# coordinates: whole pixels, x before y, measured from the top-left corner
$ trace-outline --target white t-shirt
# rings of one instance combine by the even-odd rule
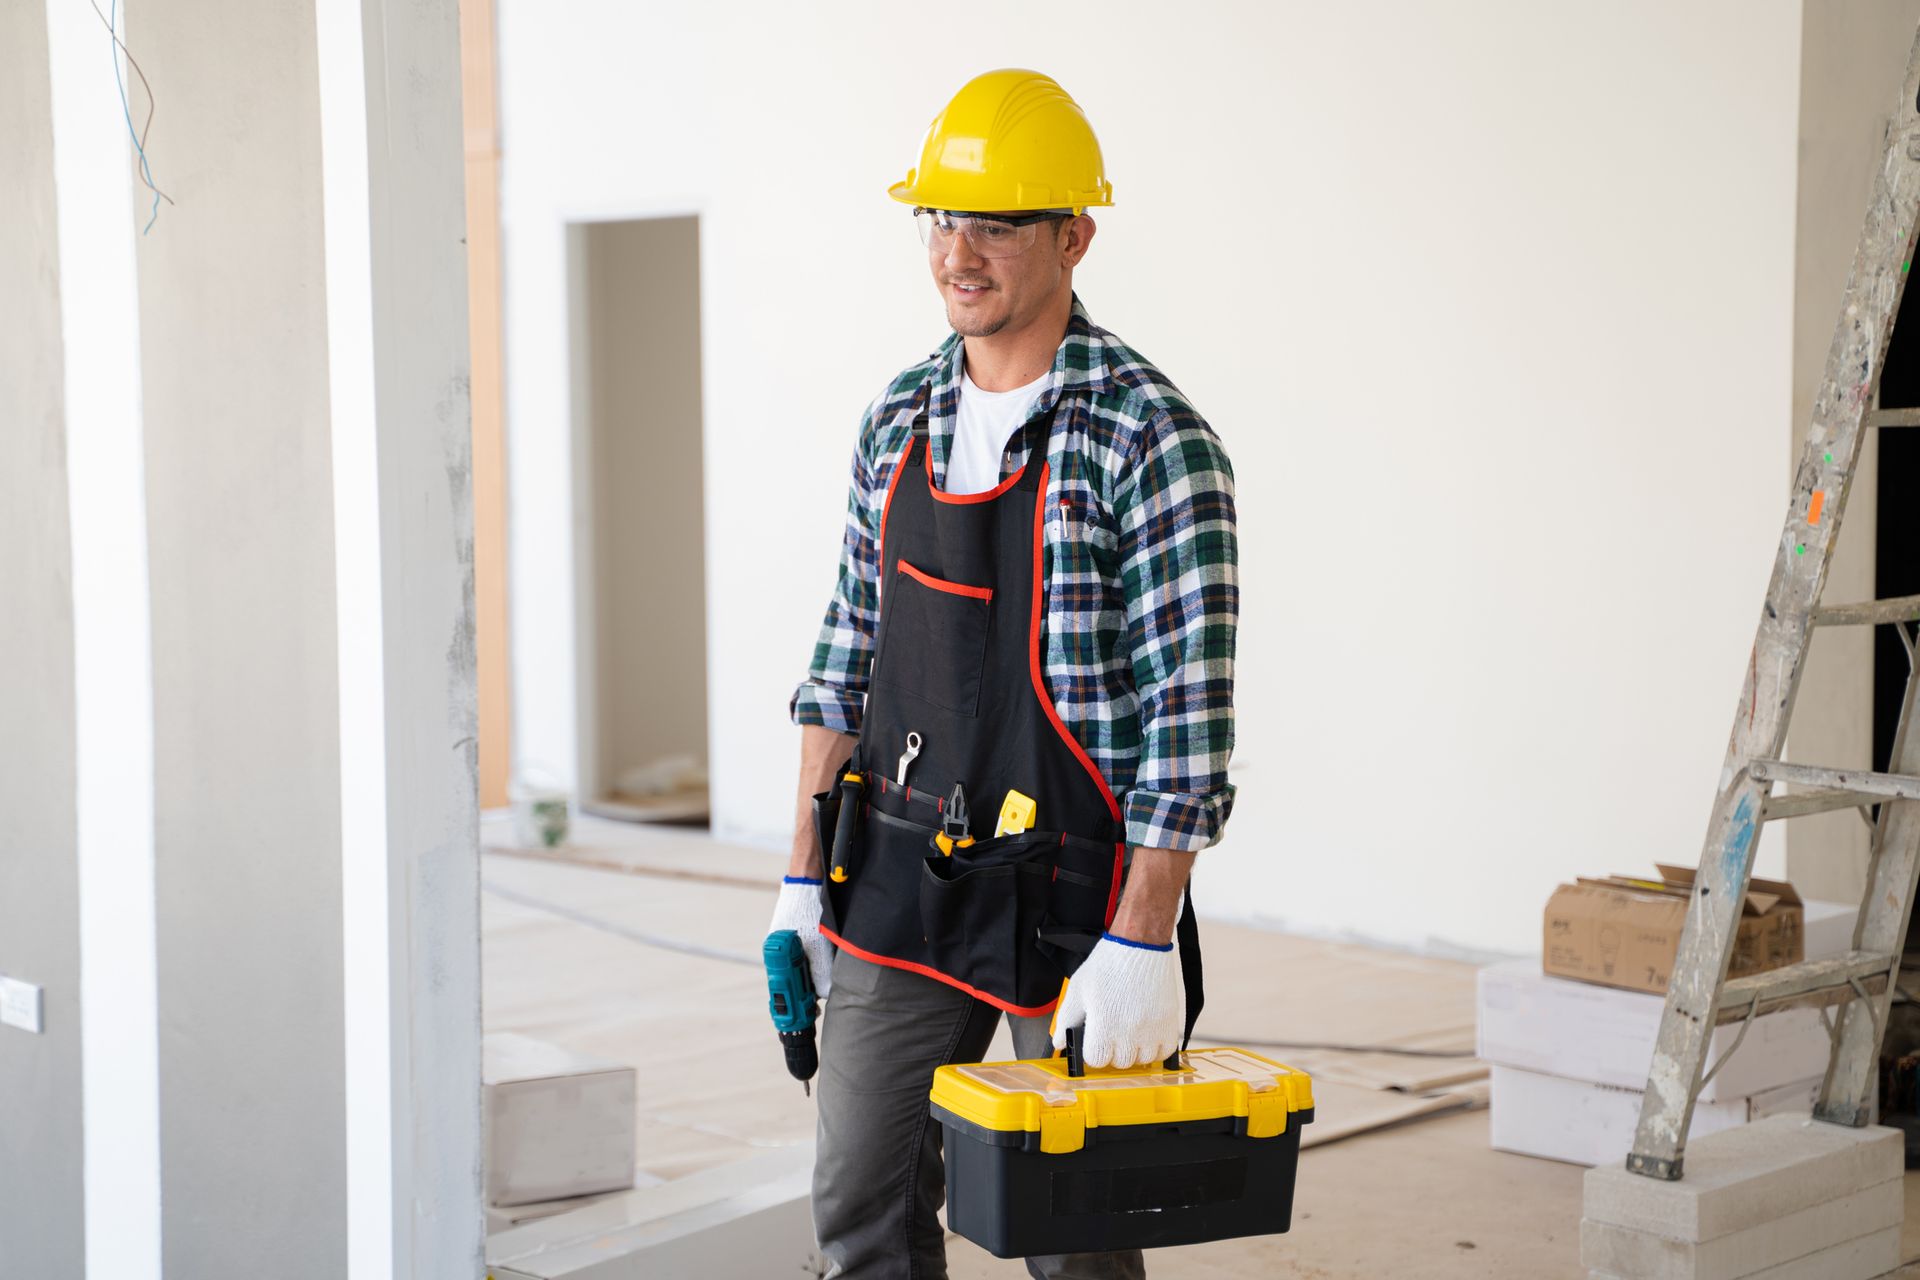
[[[963,369],[956,428],[946,462],[943,486],[946,493],[957,495],[977,493],[995,488],[1001,481],[1001,462],[1011,436],[1026,422],[1049,384],[1050,372],[1025,385],[1006,391],[995,392],[979,389]]]

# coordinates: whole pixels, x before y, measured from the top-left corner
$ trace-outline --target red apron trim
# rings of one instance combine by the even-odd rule
[[[957,495],[944,492],[934,486],[932,472],[929,439],[926,473],[929,492],[936,500],[954,504],[968,504],[989,501],[1002,495],[1016,484],[1026,469],[1025,465],[994,488],[980,493]]]
[[[1117,911],[1124,871],[1124,856],[1125,846],[1124,842],[1117,842],[1115,848],[1115,856],[1111,879],[1110,893],[1103,925],[1110,926]]]
[[[1034,562],[1029,649],[1029,668],[1036,696],[1050,724],[1092,779],[1106,803],[1113,821],[1121,821],[1121,810],[1106,780],[1088,756],[1082,746],[1065,726],[1047,689],[1041,670],[1039,638],[1042,618],[1042,553],[1044,546],[1044,522],[1049,466],[1043,461],[1038,493],[1034,508],[1034,525],[1033,552]]]
[[[952,594],[962,595],[987,601],[991,600],[993,593],[991,588],[967,585],[929,575],[901,557],[897,562],[899,568],[908,575],[929,588]]]
[[[858,958],[888,967],[914,972],[934,979],[965,992],[1006,1012],[1028,1017],[1050,1014],[1057,1004],[1058,997],[1042,1005],[1030,1007],[1019,1006],[981,991],[957,979],[930,967],[869,952],[848,943],[834,931],[822,925],[819,929],[819,933]]]
[[[910,433],[907,445],[896,462],[893,474],[890,478],[886,498],[883,504],[882,522],[876,547],[877,578],[876,583],[876,602],[883,588],[885,576],[884,544],[892,500],[903,473],[907,468],[913,451],[914,436]]]

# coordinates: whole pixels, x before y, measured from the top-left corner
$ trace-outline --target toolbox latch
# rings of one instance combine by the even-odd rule
[[[1083,1110],[1077,1106],[1067,1107],[1042,1107],[1039,1114],[1040,1124],[1040,1148],[1044,1154],[1065,1154],[1082,1150],[1085,1142],[1085,1119]]]
[[[1247,1136],[1255,1138],[1264,1138],[1276,1136],[1284,1132],[1288,1121],[1288,1100],[1283,1089],[1249,1093],[1248,1097]]]

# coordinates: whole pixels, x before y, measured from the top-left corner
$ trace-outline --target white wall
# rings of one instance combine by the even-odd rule
[[[7,119],[9,144],[0,148],[0,186],[9,192],[12,211],[0,233],[0,408],[0,598],[9,602],[0,619],[0,803],[0,974],[41,987],[45,1006],[41,1033],[0,1025],[0,1235],[9,1268],[47,1280],[83,1280],[86,1250],[81,965],[74,611],[60,266],[48,14],[40,4],[0,5],[0,119]]]
[[[167,203],[156,220],[136,174],[128,130],[147,102],[93,12],[47,0],[43,20],[9,11],[0,68],[25,144],[6,163],[25,214],[5,225],[4,297],[21,297],[1,366],[0,581],[13,608],[0,628],[0,718],[16,748],[0,790],[0,969],[45,987],[46,1038],[0,1029],[0,1273],[142,1280],[174,1276],[469,1280],[481,1271],[476,713],[464,229],[456,6],[337,0],[261,6],[218,0],[132,7],[120,32],[163,106],[146,144]]]
[[[343,945],[337,684],[331,641],[336,629],[330,485],[327,320],[322,234],[315,17],[310,5],[266,7],[213,43],[198,22],[141,5],[130,9],[127,40],[156,84],[179,86],[162,100],[181,132],[153,153],[157,181],[176,201],[137,242],[152,629],[156,939],[159,1019],[161,1222],[165,1274],[244,1274],[281,1250],[319,1273],[347,1265],[341,966]],[[228,16],[221,0],[190,10],[207,22]],[[209,1213],[211,1205],[241,1205],[246,1214]]]
[[[943,99],[972,73],[1007,64],[1046,69],[1079,98],[1101,136],[1117,195],[1077,284],[1094,317],[1163,366],[1223,436],[1239,476],[1243,581],[1236,814],[1197,879],[1203,911],[1420,945],[1436,940],[1512,950],[1536,945],[1541,902],[1561,877],[1696,858],[1783,507],[1791,396],[1800,6],[1791,1],[1563,6],[1505,2],[1048,7],[986,2],[955,13],[881,4],[676,6],[500,1],[516,757],[570,774],[575,765],[565,221],[700,212],[715,831],[779,847],[790,819],[797,741],[784,716],[829,591],[858,412],[891,374],[935,346],[945,329],[905,212],[886,198]],[[1770,836],[1762,873],[1782,864]]]

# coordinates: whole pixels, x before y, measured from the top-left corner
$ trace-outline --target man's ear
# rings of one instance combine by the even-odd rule
[[[1064,220],[1065,228],[1061,235],[1061,251],[1064,265],[1070,268],[1078,265],[1087,253],[1097,228],[1092,216],[1084,214]]]

